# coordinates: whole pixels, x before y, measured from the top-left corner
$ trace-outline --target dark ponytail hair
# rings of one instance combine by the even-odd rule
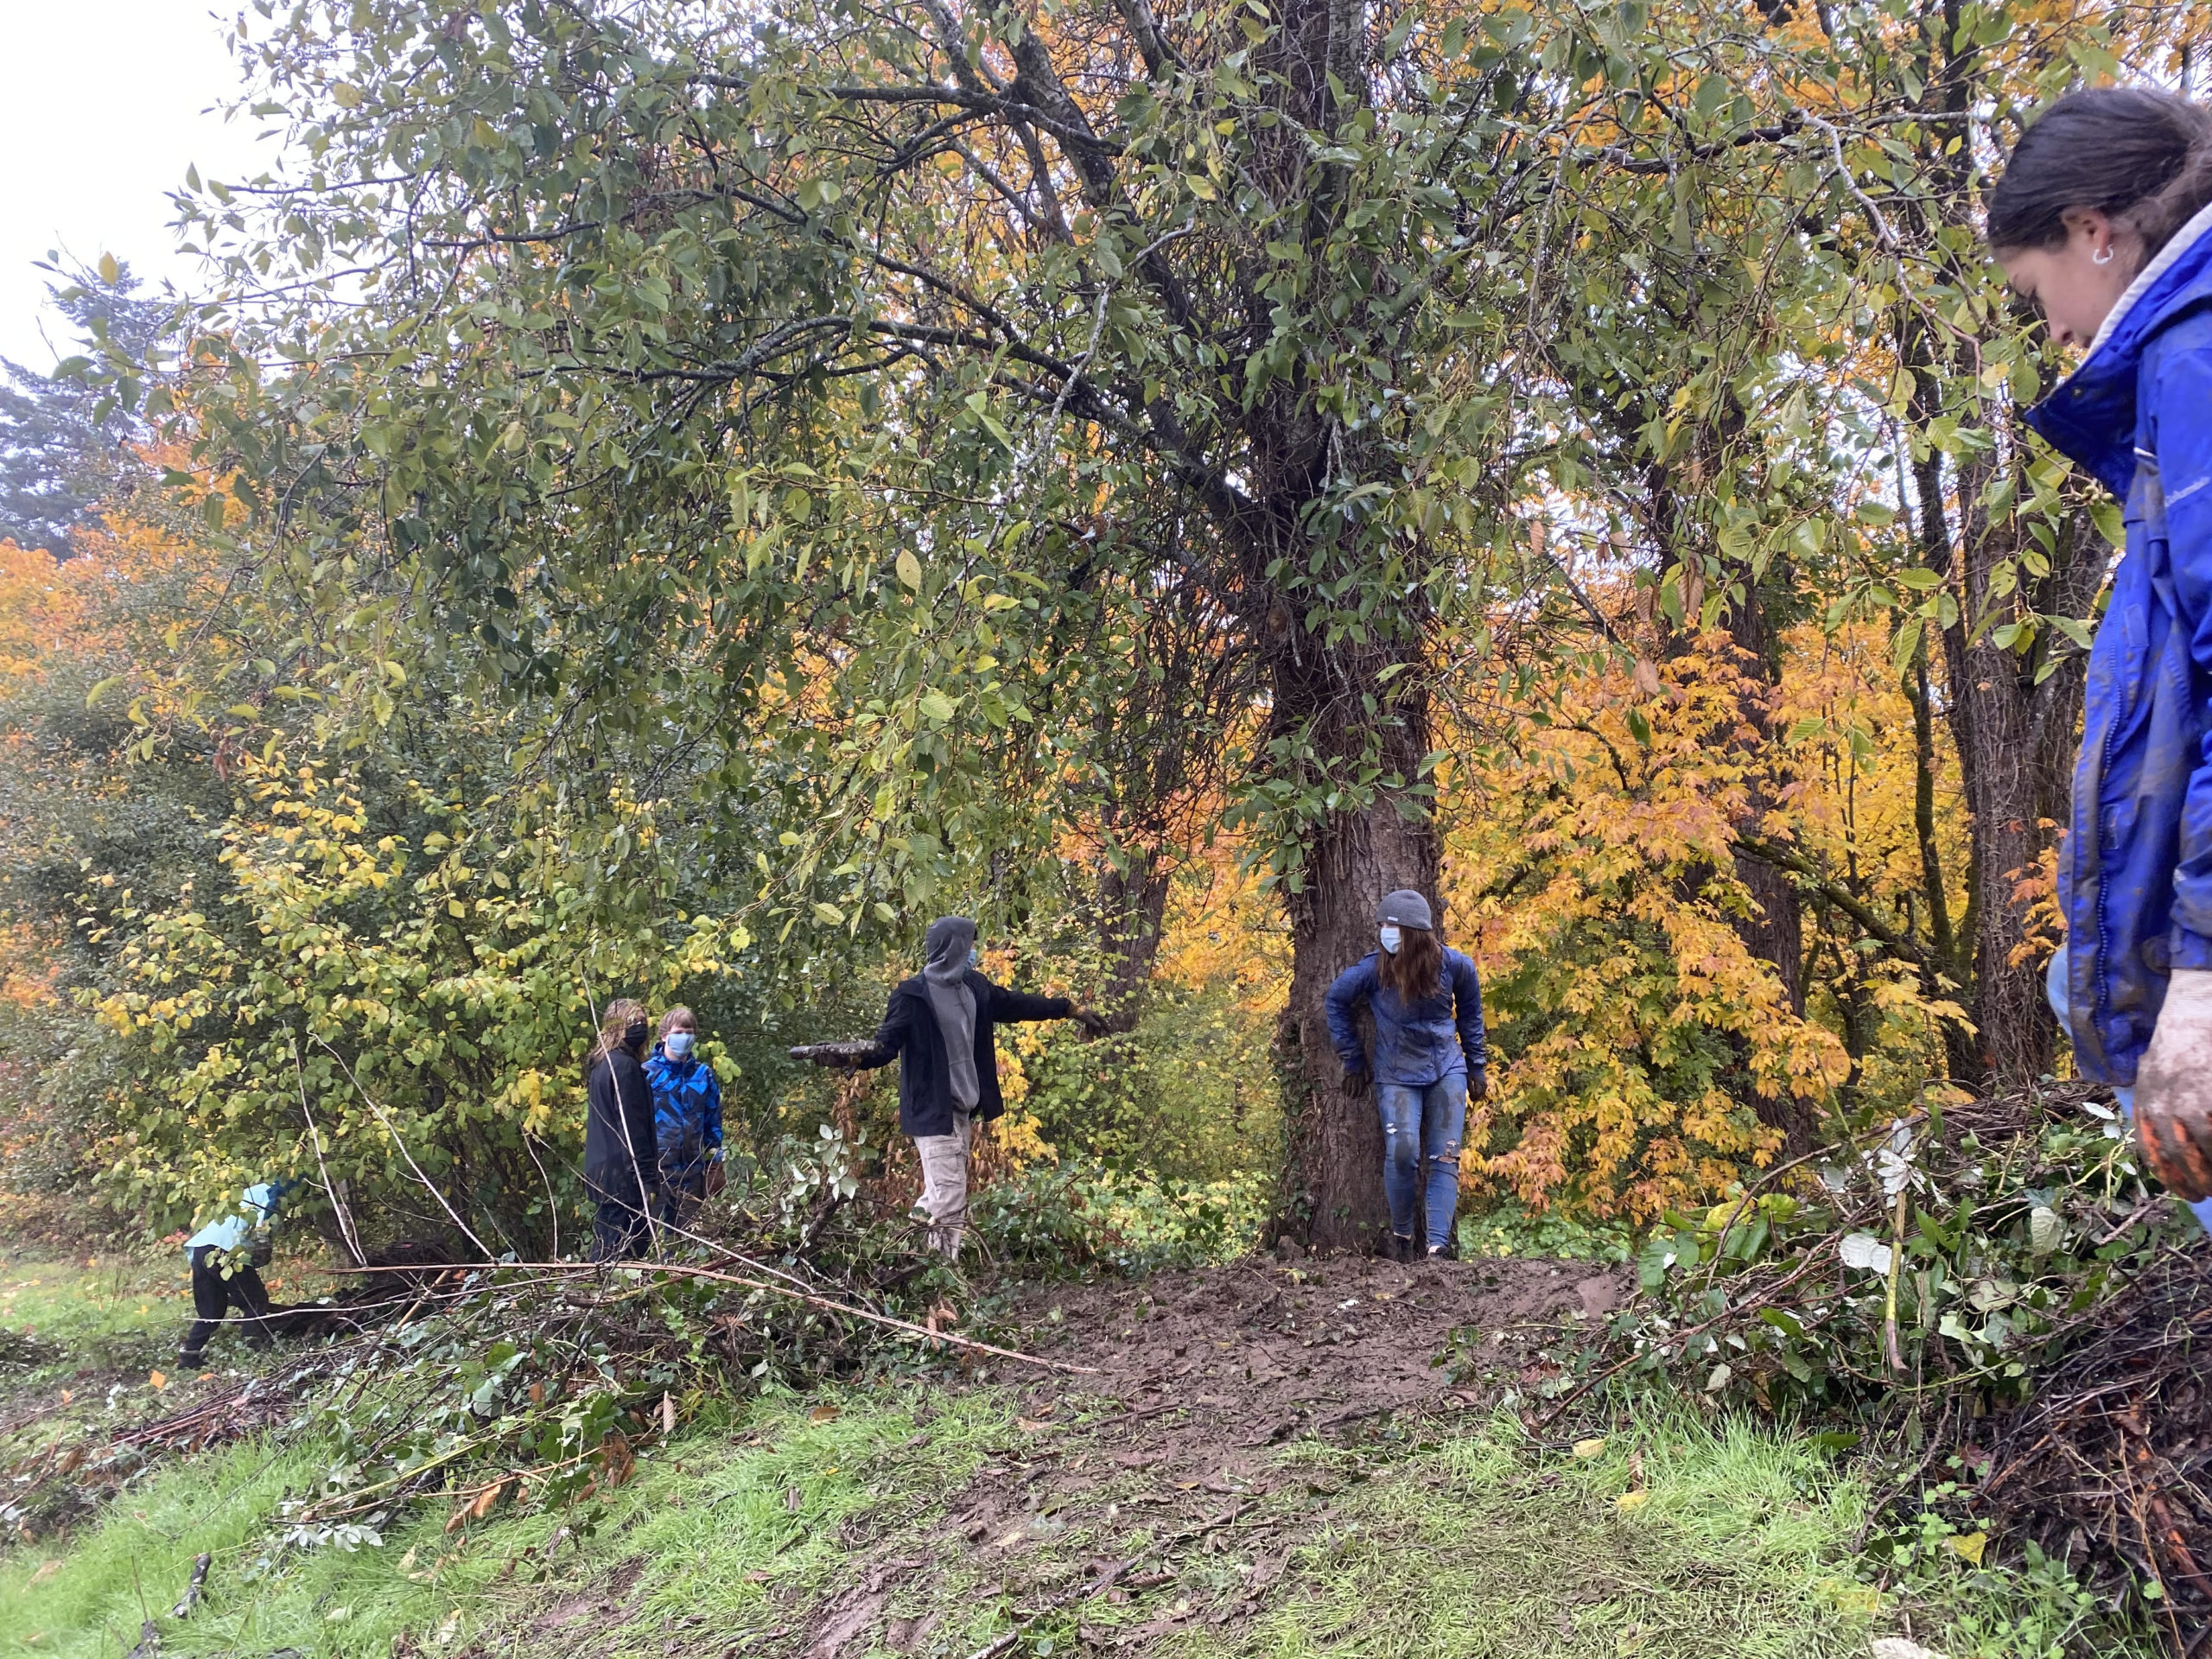
[[[2212,200],[2212,112],[2171,93],[2138,86],[2113,86],[2075,92],[2059,99],[2024,130],[1987,202],[1987,240],[1996,250],[2050,248],[2066,241],[2065,212],[2080,209],[2099,210],[2142,239],[2146,261]]]

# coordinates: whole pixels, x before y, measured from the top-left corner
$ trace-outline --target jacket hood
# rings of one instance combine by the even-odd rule
[[[2136,469],[2137,374],[2146,345],[2161,329],[2187,311],[2212,301],[2212,207],[2207,207],[2181,228],[2131,284],[2101,327],[2084,361],[2042,403],[2026,412],[2025,420],[2052,445],[2092,473],[2123,499],[2128,495]]]
[[[926,932],[924,976],[947,983],[956,982],[969,970],[969,953],[976,940],[976,925],[970,918],[948,915],[932,922]]]

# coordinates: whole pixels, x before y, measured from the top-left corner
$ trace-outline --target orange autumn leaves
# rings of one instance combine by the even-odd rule
[[[1928,1074],[1950,1005],[1928,999],[1916,977],[1825,938],[1817,906],[1804,914],[1808,994],[1803,1014],[1793,1008],[1776,970],[1749,949],[1738,925],[1754,902],[1736,874],[1737,840],[1745,835],[1786,845],[1820,868],[1875,869],[1899,892],[1916,880],[1910,712],[1892,681],[1880,639],[1803,629],[1789,637],[1780,687],[1757,683],[1725,631],[1700,632],[1652,674],[1621,662],[1584,671],[1459,773],[1446,798],[1447,895],[1456,942],[1478,957],[1497,1065],[1491,1101],[1471,1110],[1465,1168],[1472,1187],[1639,1218],[1712,1198],[1780,1147],[1775,1102],[1826,1109],[1843,1089],[1903,1090]],[[1840,1033],[1840,1000],[1849,995],[1878,1009],[1877,1042],[1854,1060]]]

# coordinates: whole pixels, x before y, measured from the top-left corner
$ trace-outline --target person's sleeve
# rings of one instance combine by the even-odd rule
[[[990,1015],[995,1023],[1039,1021],[1067,1018],[1073,1013],[1075,1005],[1071,999],[1020,993],[992,984],[990,1000]]]
[[[711,1066],[705,1067],[706,1100],[702,1137],[703,1144],[719,1158],[722,1147],[724,1136],[721,1094],[718,1077]]]
[[[1326,992],[1325,1005],[1327,1027],[1332,1044],[1346,1071],[1364,1071],[1369,1062],[1354,1024],[1354,1010],[1359,999],[1372,993],[1374,975],[1372,965],[1364,959],[1338,976]]]
[[[910,1039],[909,1021],[909,1000],[894,992],[889,999],[886,1014],[869,1051],[853,1062],[857,1069],[875,1069],[887,1065],[898,1058]]]
[[[2200,687],[2212,685],[2212,330],[2201,321],[2190,333],[2203,331],[2201,343],[2179,344],[2160,364],[2149,390],[2153,438],[2165,503],[2169,562],[2178,609]],[[2177,969],[2212,969],[2212,698],[2197,708],[2202,734],[2189,780],[2181,822],[2170,937],[2172,967]]]
[[[1486,1070],[1487,1064],[1486,1038],[1481,1007],[1478,974],[1471,960],[1462,956],[1454,963],[1457,1020],[1459,1039],[1466,1063],[1471,1070]]]

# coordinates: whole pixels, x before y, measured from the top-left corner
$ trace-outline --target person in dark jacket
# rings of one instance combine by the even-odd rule
[[[680,1006],[666,1010],[659,1023],[659,1037],[644,1070],[653,1096],[662,1225],[689,1229],[703,1201],[718,1187],[723,1140],[721,1090],[715,1069],[696,1052],[697,1026],[692,1009]]]
[[[2081,1076],[2113,1085],[2152,1172],[2208,1219],[2212,1187],[2212,113],[2161,90],[2109,86],[2063,97],[2025,130],[1989,200],[1988,239],[2013,289],[2038,308],[2058,344],[2087,348],[2078,366],[2026,419],[2054,446],[2093,474],[2125,503],[2126,544],[2090,653],[2069,828],[2060,855],[2059,885],[2069,939],[2049,976],[2053,1006],[2071,1037]]]
[[[246,1187],[240,1209],[207,1224],[185,1241],[195,1314],[178,1355],[181,1367],[195,1370],[204,1363],[205,1346],[218,1325],[225,1322],[233,1309],[241,1316],[248,1344],[263,1349],[273,1341],[267,1324],[271,1305],[257,1268],[269,1260],[271,1233],[284,1195],[295,1184],[280,1179]]]
[[[994,1038],[996,1024],[1073,1018],[1095,1033],[1105,1027],[1103,1020],[1066,998],[1026,995],[995,985],[980,972],[974,922],[964,917],[944,917],[932,923],[926,934],[924,971],[894,988],[885,1018],[870,1049],[850,1063],[862,1070],[900,1061],[900,1129],[914,1140],[925,1178],[918,1208],[928,1222],[930,1247],[957,1259],[964,1231],[968,1189],[967,1160],[974,1122],[992,1120],[1003,1113]]]
[[[1477,971],[1470,957],[1441,945],[1427,899],[1415,891],[1400,890],[1385,896],[1378,910],[1380,952],[1370,953],[1337,978],[1325,996],[1330,1035],[1344,1066],[1343,1090],[1349,1098],[1360,1099],[1375,1089],[1385,1136],[1384,1186],[1391,1217],[1393,1255],[1402,1261],[1413,1255],[1415,1202],[1426,1164],[1427,1255],[1440,1257],[1451,1246],[1467,1096],[1486,1097],[1487,1055]],[[1370,1010],[1374,1032],[1372,1065],[1356,1027],[1355,1010],[1363,1000]]]
[[[646,1210],[657,1187],[657,1144],[652,1093],[639,1059],[650,1028],[641,1003],[624,997],[609,1003],[587,1072],[588,1116],[584,1173],[588,1190],[597,1203],[594,1242],[594,1261],[632,1259],[645,1255],[652,1234]]]

